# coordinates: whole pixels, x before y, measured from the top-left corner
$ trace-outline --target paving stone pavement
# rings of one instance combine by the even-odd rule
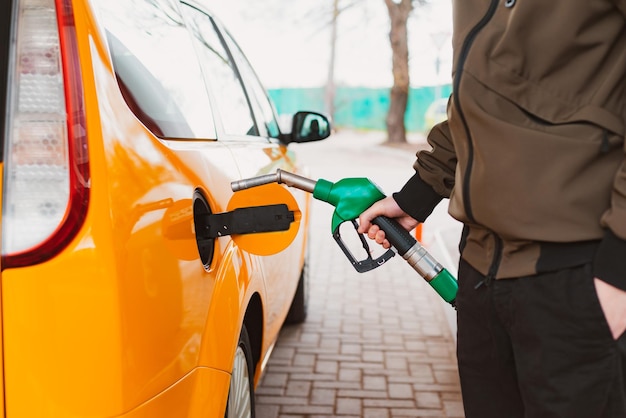
[[[284,327],[257,390],[256,409],[258,418],[343,417],[388,418],[393,417],[463,417],[455,352],[454,311],[398,256],[373,271],[361,274],[355,271],[331,236],[330,223],[333,208],[326,203],[315,201],[312,206],[309,303],[308,318],[304,324]],[[413,152],[407,148],[394,149],[381,145],[385,134],[341,132],[325,141],[294,146],[309,168],[311,177],[335,181],[345,177],[368,177],[388,193],[396,191],[412,173]],[[446,259],[439,262],[455,263],[455,242],[460,230],[458,224],[449,218],[444,208],[438,208],[424,226],[421,240],[432,254]],[[418,137],[411,145],[426,146]],[[446,267],[455,272],[452,265]]]

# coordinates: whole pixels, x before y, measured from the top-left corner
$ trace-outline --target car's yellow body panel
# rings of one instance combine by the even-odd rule
[[[264,239],[280,242],[274,246],[278,254],[260,257],[242,249],[230,236],[216,238],[214,256],[209,268],[204,268],[198,253],[193,215],[193,193],[202,193],[214,213],[226,211],[233,194],[230,181],[274,171],[277,167],[296,172],[298,168],[284,145],[268,141],[218,141],[211,137],[204,141],[165,140],[157,138],[130,112],[117,84],[102,27],[88,0],[73,0],[73,4],[83,84],[90,167],[90,197],[86,220],[75,239],[57,255],[44,263],[2,270],[3,380],[6,417],[198,417],[223,416],[227,401],[229,380],[238,339],[251,300],[260,300],[260,336],[258,357],[263,360],[271,350],[289,308],[304,261],[309,198],[299,191],[290,209],[298,210],[298,228],[289,232],[264,234],[254,238],[262,247]],[[256,381],[263,370],[258,362]]]

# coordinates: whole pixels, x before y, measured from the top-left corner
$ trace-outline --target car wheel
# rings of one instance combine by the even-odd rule
[[[297,289],[293,299],[285,322],[288,324],[296,324],[303,323],[305,320],[307,315],[308,299],[309,294],[308,289],[309,281],[308,266],[306,261],[303,266],[299,280]]]
[[[254,376],[251,346],[246,328],[244,324],[241,332],[235,356],[230,384],[227,407],[225,418],[255,418],[254,390],[253,377]]]

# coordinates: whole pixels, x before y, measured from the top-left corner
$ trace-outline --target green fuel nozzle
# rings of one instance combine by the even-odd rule
[[[389,250],[376,259],[372,259],[370,248],[363,234],[358,234],[361,243],[366,251],[367,257],[362,260],[357,260],[345,244],[340,233],[340,226],[345,222],[351,222],[354,228],[358,229],[357,217],[377,201],[383,199],[385,195],[376,184],[366,178],[345,178],[333,183],[324,179],[314,180],[279,169],[273,174],[263,175],[230,183],[232,190],[237,191],[275,182],[312,193],[314,198],[331,204],[335,209],[332,217],[331,228],[333,237],[356,270],[361,273],[379,267],[396,254],[393,250]],[[407,231],[394,220],[384,216],[378,216],[372,222],[385,232],[386,237],[392,246],[409,264],[417,273],[427,281],[444,300],[454,306],[458,285],[456,279]]]

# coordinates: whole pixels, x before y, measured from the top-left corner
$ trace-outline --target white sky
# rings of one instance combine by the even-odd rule
[[[252,63],[266,88],[293,87],[319,87],[324,85],[327,77],[330,52],[330,37],[329,12],[332,8],[332,0],[210,0],[203,0],[231,32]],[[392,82],[391,69],[391,52],[388,38],[389,26],[388,12],[383,0],[361,0],[358,4],[340,15],[335,76],[337,85],[373,87],[390,87]],[[411,85],[418,86],[450,83],[452,0],[430,0],[430,5],[415,8],[409,22],[409,42],[411,77]],[[440,73],[437,77],[435,62],[438,52],[441,58]],[[436,37],[444,38],[443,45],[439,51],[434,41]],[[346,4],[351,0],[341,0],[339,5]]]

